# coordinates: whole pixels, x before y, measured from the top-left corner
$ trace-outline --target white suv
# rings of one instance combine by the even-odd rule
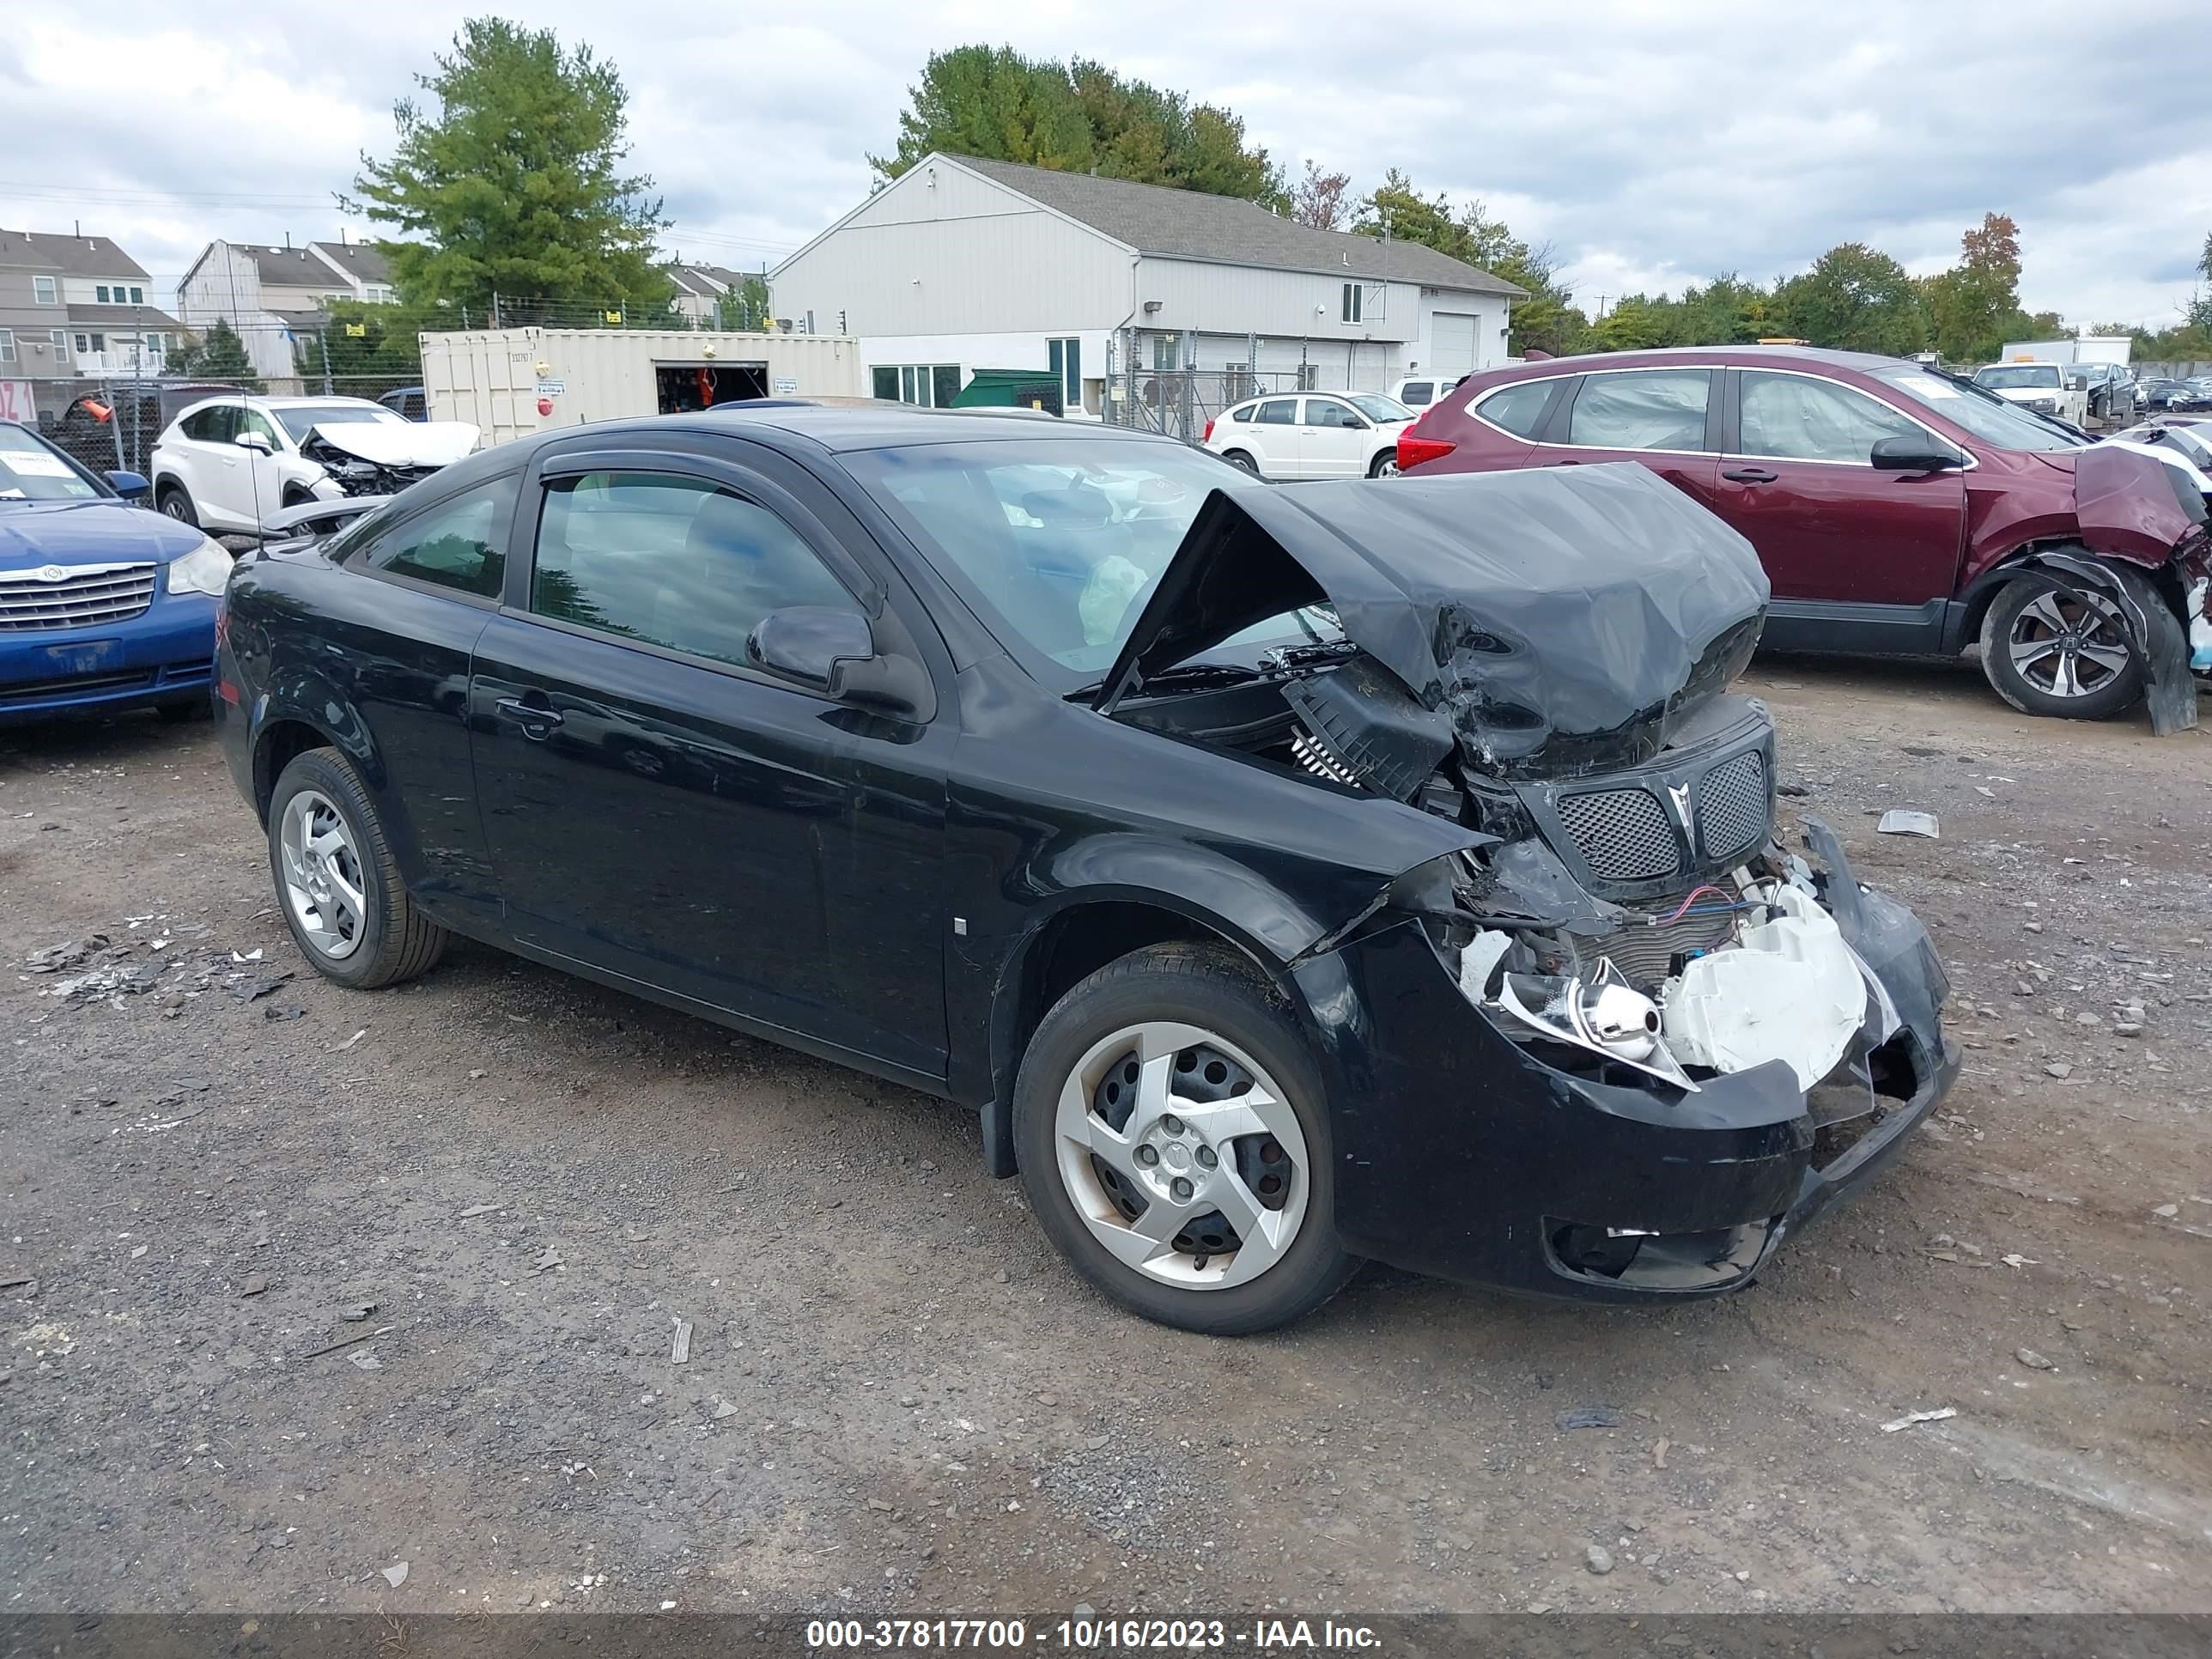
[[[1397,437],[1415,418],[1413,412],[1391,398],[1371,392],[1305,393],[1256,398],[1231,407],[1207,425],[1203,440],[1205,447],[1235,464],[1271,479],[1294,480],[1395,476]]]
[[[161,434],[149,459],[155,505],[171,517],[211,532],[258,533],[264,519],[282,508],[366,493],[384,494],[469,453],[476,445],[479,429],[464,423],[411,423],[378,403],[347,397],[289,398],[240,396],[205,400],[186,408]]]
[[[1414,410],[1425,410],[1438,401],[1468,376],[1465,374],[1414,375],[1396,381],[1390,394],[1399,402]]]

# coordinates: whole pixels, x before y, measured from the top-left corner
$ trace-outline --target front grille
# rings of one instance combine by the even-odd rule
[[[1672,874],[1680,866],[1680,845],[1659,799],[1648,790],[1635,788],[1590,792],[1561,797],[1557,808],[1561,820],[1592,872],[1604,880],[1638,880]]]
[[[142,670],[127,672],[12,684],[0,685],[0,707],[33,702],[59,695],[74,696],[150,686],[155,678],[152,670]]]
[[[1763,757],[1754,750],[1731,758],[1707,773],[1699,787],[1699,815],[1706,853],[1713,858],[1728,856],[1748,848],[1764,834],[1768,823],[1767,789]]]
[[[56,582],[15,573],[0,574],[0,631],[50,630],[111,623],[137,617],[150,607],[155,583],[155,568],[151,562],[80,568]]]

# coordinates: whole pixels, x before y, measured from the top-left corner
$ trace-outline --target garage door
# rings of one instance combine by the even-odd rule
[[[1432,360],[1423,367],[1441,375],[1458,375],[1471,373],[1476,368],[1477,318],[1474,314],[1440,313],[1432,315],[1431,347]]]

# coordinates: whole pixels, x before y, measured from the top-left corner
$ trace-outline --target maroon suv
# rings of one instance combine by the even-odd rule
[[[1635,460],[1660,473],[1741,532],[1761,556],[1774,595],[1763,641],[1776,648],[1893,655],[1956,654],[1978,640],[1990,682],[2013,706],[2034,714],[2095,719],[2120,712],[2148,690],[2154,726],[2162,732],[2196,723],[2189,629],[2206,634],[2208,561],[2212,561],[2201,479],[2139,447],[2090,441],[1977,388],[1898,359],[1804,348],[1740,347],[1661,350],[1546,360],[1473,375],[1406,432],[1398,447],[1401,471],[1442,472]]]

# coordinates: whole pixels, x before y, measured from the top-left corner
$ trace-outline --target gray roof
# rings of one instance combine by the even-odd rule
[[[176,319],[151,306],[106,305],[94,303],[70,303],[66,307],[68,320],[73,325],[98,325],[111,328],[128,329],[133,327],[182,328]]]
[[[343,286],[343,279],[303,246],[288,247],[240,243],[232,245],[253,262],[262,283],[309,288],[326,291]]]
[[[149,274],[111,240],[100,238],[0,230],[0,264],[91,277],[135,276],[145,280]]]
[[[389,282],[389,265],[385,255],[374,245],[349,242],[316,241],[312,246],[322,255],[353,276],[356,280],[366,283],[383,284]]]
[[[953,155],[948,158],[1146,253],[1264,268],[1354,275],[1520,298],[1525,291],[1496,276],[1421,245],[1307,228],[1249,201],[1197,191]]]

